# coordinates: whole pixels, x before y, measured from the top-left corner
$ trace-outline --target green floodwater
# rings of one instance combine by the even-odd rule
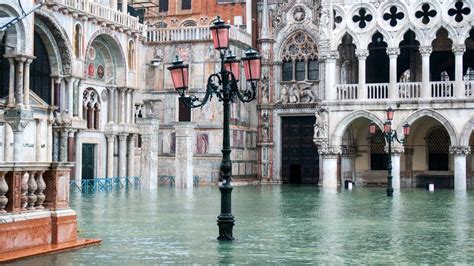
[[[153,264],[161,263],[184,264],[306,264],[416,263],[451,263],[474,264],[474,256],[474,191],[456,192],[452,190],[438,190],[432,193],[425,190],[405,189],[395,193],[394,198],[387,198],[383,188],[357,188],[352,191],[345,190],[331,191],[311,186],[235,186],[233,193],[233,213],[236,219],[233,242],[218,242],[216,219],[220,209],[220,193],[217,187],[202,187],[191,190],[162,187],[155,191],[135,189],[87,194],[71,193],[71,207],[77,211],[80,237],[99,238],[103,240],[102,245],[19,261],[17,265],[66,265],[71,264],[96,265]]]

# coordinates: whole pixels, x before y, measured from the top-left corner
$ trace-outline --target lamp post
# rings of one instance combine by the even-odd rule
[[[388,144],[388,153],[387,168],[388,174],[387,178],[388,180],[386,192],[388,197],[392,197],[393,195],[392,178],[393,180],[392,171],[392,142],[396,141],[401,144],[405,144],[406,140],[410,133],[410,125],[406,123],[403,127],[404,139],[399,139],[397,135],[397,131],[391,128],[394,112],[394,111],[390,106],[386,111],[387,118],[384,123],[383,134],[385,139]],[[372,136],[376,133],[376,125],[373,121],[369,125],[369,131]]]
[[[188,107],[193,108],[199,107],[205,105],[215,95],[223,104],[224,117],[223,118],[223,138],[222,159],[220,167],[220,172],[222,183],[219,187],[221,194],[221,212],[217,220],[219,231],[218,240],[233,240],[233,227],[235,222],[234,217],[231,212],[231,193],[233,188],[231,184],[231,176],[232,164],[230,158],[230,104],[237,99],[243,102],[250,102],[256,98],[257,92],[257,84],[260,79],[261,71],[261,58],[255,50],[251,49],[245,52],[245,57],[239,60],[229,51],[229,30],[230,26],[226,24],[218,16],[210,28],[215,49],[219,51],[221,64],[219,72],[210,75],[207,81],[206,92],[205,96],[201,99],[193,95],[186,96],[186,91],[188,88],[188,73],[189,65],[185,64],[177,57],[169,68],[175,89]],[[238,87],[238,82],[240,78],[240,64],[242,62],[247,80],[250,84],[250,89],[246,86],[242,91]]]

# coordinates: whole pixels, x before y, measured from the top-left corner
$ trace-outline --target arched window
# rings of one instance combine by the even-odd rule
[[[34,92],[46,102],[46,103],[51,104],[51,70],[49,58],[47,52],[46,47],[39,34],[36,31],[34,34],[34,55],[36,59],[32,61],[30,68],[30,89]]]
[[[74,53],[77,59],[78,58],[80,57],[82,53],[81,49],[82,41],[82,29],[80,24],[76,24],[75,26],[74,33]]]
[[[98,94],[97,91],[91,88],[87,88],[83,93],[83,110],[84,118],[86,119],[87,123],[87,128],[89,129],[93,129],[98,130],[100,127],[100,113],[101,107]]]
[[[135,68],[135,45],[133,40],[130,40],[128,46],[128,66],[130,70],[134,70]]]
[[[449,170],[449,154],[450,138],[448,132],[444,128],[440,127],[436,127],[429,132],[427,136],[428,161],[428,170],[432,170],[445,171]]]
[[[283,52],[282,77],[282,81],[290,81],[294,80],[298,81],[307,80],[319,80],[319,73],[318,50],[316,45],[312,39],[305,33],[300,32],[295,34],[288,40],[284,46]]]
[[[370,144],[370,150],[371,170],[386,170],[387,166],[388,156],[385,151],[385,146],[386,144],[384,135],[382,131],[381,130],[377,130],[375,134],[371,137]]]

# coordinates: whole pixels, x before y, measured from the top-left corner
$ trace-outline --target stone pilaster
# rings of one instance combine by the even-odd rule
[[[323,146],[319,146],[318,149],[322,163],[321,165],[320,176],[323,180],[323,188],[337,188],[337,160],[338,156],[342,153],[341,146],[335,146],[325,145]]]
[[[160,120],[155,117],[148,117],[146,118],[137,118],[137,123],[139,126],[142,142],[141,165],[141,176],[144,180],[143,183],[145,187],[152,190],[157,189],[158,185],[158,138],[159,124]]]
[[[467,163],[466,159],[468,154],[470,154],[471,151],[469,146],[451,146],[450,149],[450,153],[453,154],[454,158],[454,189],[457,190],[462,190],[460,191],[466,190],[467,186],[466,179],[466,171]]]
[[[195,129],[195,123],[185,122],[179,122],[174,125],[176,132],[175,174],[175,181],[176,187],[182,187],[193,188],[193,151],[195,136],[194,127]]]

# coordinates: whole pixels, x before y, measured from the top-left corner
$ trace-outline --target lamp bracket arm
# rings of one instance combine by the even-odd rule
[[[246,87],[246,89],[242,91],[238,89],[237,82],[233,82],[235,83],[232,83],[232,90],[235,95],[243,102],[249,102],[253,101],[256,97],[256,87],[257,87],[256,83],[252,82],[250,82],[251,86],[250,88]]]

